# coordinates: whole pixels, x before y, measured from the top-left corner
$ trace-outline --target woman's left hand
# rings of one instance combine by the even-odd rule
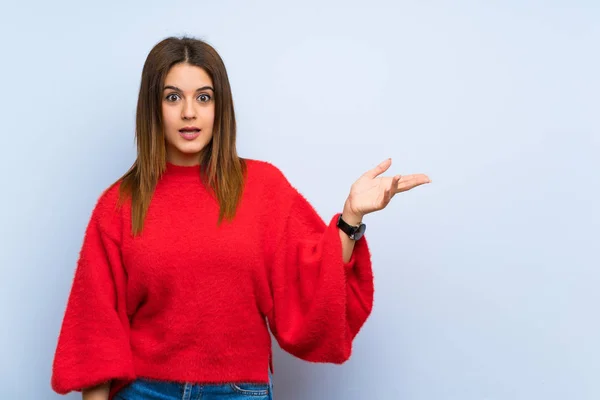
[[[392,177],[378,177],[383,173],[388,170],[392,163],[390,158],[381,163],[373,169],[366,172],[352,185],[351,190],[345,205],[345,211],[353,215],[361,217],[369,213],[381,210],[387,206],[395,194],[409,190],[421,185],[432,182],[426,174],[416,174],[403,176],[399,175],[395,175]]]

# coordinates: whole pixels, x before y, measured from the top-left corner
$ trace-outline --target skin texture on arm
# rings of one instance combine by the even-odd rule
[[[106,400],[109,398],[110,382],[108,382],[103,384],[82,390],[82,400]]]

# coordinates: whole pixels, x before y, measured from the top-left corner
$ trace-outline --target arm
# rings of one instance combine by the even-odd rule
[[[377,177],[391,167],[391,158],[383,162],[373,169],[366,172],[352,185],[349,195],[345,203],[342,218],[351,225],[358,225],[366,214],[381,210],[387,206],[393,197],[397,194],[431,182],[428,176],[423,174],[417,174],[404,176],[398,175],[391,177]],[[344,262],[350,261],[355,242],[351,239],[340,230],[340,236],[342,243]]]
[[[276,192],[282,193],[282,203],[288,204],[287,193],[291,193],[291,206],[284,208],[282,228],[276,229],[272,260],[269,264],[268,273],[271,297],[266,303],[266,315],[273,333],[282,348],[293,355],[308,361],[342,363],[350,357],[353,340],[372,311],[374,287],[370,254],[365,236],[356,242],[352,240],[336,226],[338,214],[326,225],[303,196],[288,184]],[[386,178],[377,176],[389,169],[391,158],[362,175],[352,186],[342,214],[347,223],[357,225],[365,214],[383,209],[395,194],[429,182],[429,178],[423,174]]]
[[[339,233],[342,246],[343,259],[344,263],[348,263],[351,258],[355,244],[354,240],[350,239],[350,237],[340,229]],[[351,210],[347,202],[346,202],[342,216],[343,220],[349,224],[355,226],[361,223],[363,216],[355,213]]]
[[[108,382],[103,384],[83,390],[82,393],[82,400],[108,400],[109,396],[110,386],[110,382]]]
[[[373,280],[369,249],[365,237],[352,244],[351,255],[348,260],[344,260],[340,231],[337,227],[337,214],[326,224],[316,212],[312,206],[299,192],[291,188],[291,204],[284,210],[281,225],[273,236],[277,239],[272,248],[272,259],[269,263],[268,274],[270,293],[266,313],[271,330],[283,350],[304,360],[316,362],[342,363],[350,357],[353,340],[370,314],[373,300]]]
[[[105,193],[98,201],[87,226],[57,342],[52,368],[51,386],[54,391],[60,394],[101,386],[114,379],[131,379],[135,377],[129,339],[129,322],[125,306],[125,287],[126,277],[123,266],[120,247],[121,235],[121,223],[120,214],[115,210],[116,192],[109,192],[110,196]],[[103,390],[93,389],[94,396]]]

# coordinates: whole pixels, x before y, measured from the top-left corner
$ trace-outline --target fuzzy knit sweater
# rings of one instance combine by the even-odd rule
[[[365,236],[356,242],[350,262],[344,263],[336,213],[327,225],[307,200],[289,182],[278,168],[264,161],[247,159],[246,184],[234,221],[217,226],[219,206],[215,198],[201,182],[198,167],[177,166],[169,163],[154,192],[141,236],[131,235],[131,202],[117,209],[119,183],[104,191],[95,205],[83,240],[54,355],[51,383],[53,390],[61,395],[112,380],[110,399],[116,392],[138,377],[194,383],[268,382],[268,370],[271,360],[271,331],[281,348],[295,356],[311,362],[342,363],[350,357],[352,342],[371,312],[374,292],[370,253]]]

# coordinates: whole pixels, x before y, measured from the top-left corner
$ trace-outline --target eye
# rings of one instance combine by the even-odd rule
[[[173,97],[179,97],[176,93],[172,93],[168,95],[167,95],[165,99],[169,102],[173,102],[176,101],[176,98]]]
[[[197,97],[202,100],[199,101],[203,102],[207,102],[211,100],[211,96],[207,94],[201,94],[201,95]]]

